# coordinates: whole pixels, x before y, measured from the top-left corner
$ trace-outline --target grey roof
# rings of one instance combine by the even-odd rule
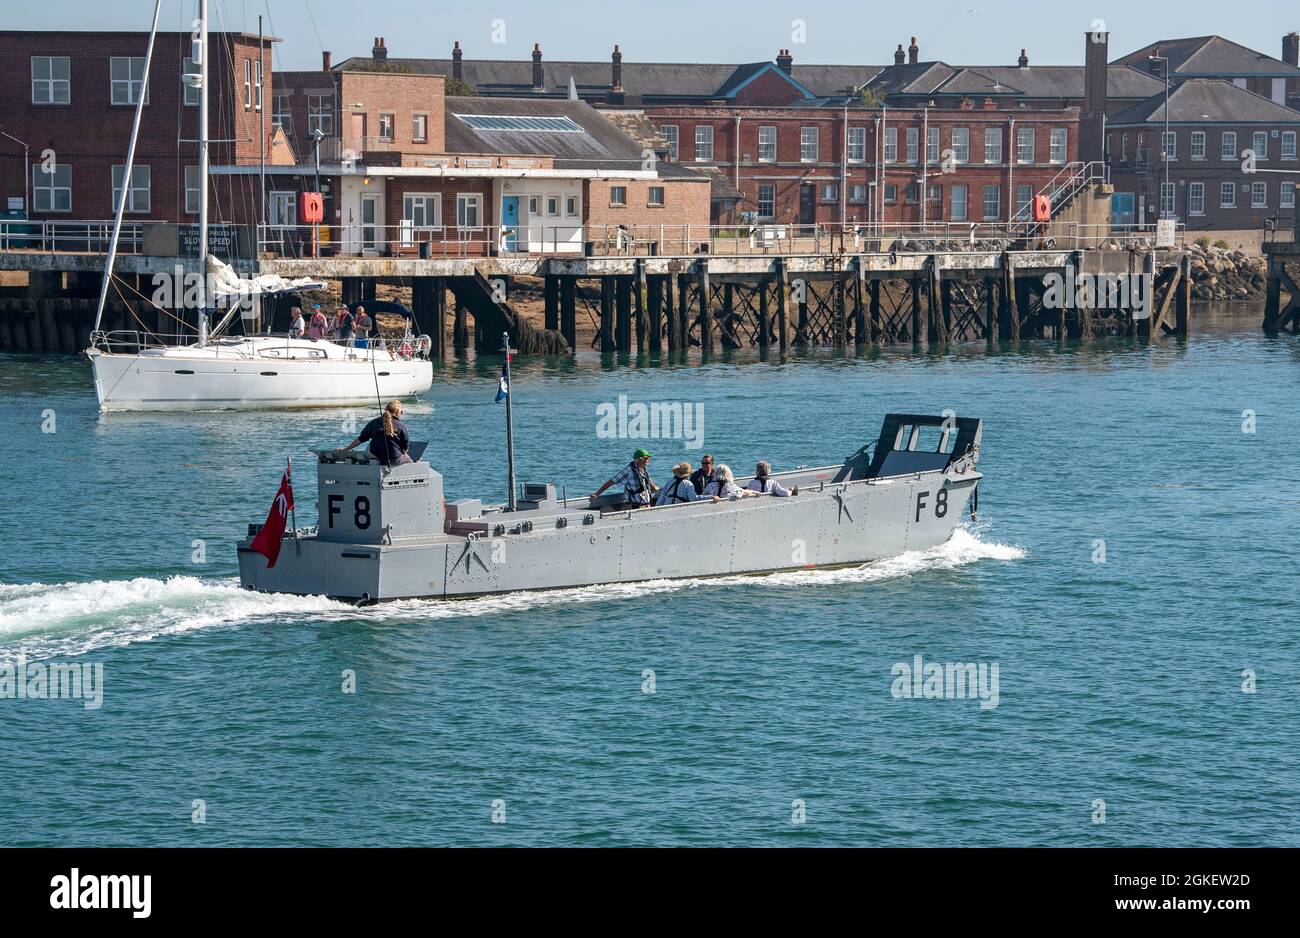
[[[1300,77],[1300,69],[1275,58],[1216,35],[1164,40],[1150,44],[1117,60],[1116,64],[1146,68],[1149,55],[1157,54],[1168,59],[1171,66],[1171,77],[1183,78],[1236,76],[1247,77]]]
[[[719,96],[770,63],[762,62],[742,65],[706,63],[639,63],[624,61],[621,67],[621,81],[626,92],[646,99],[676,97],[709,98]],[[532,60],[489,60],[464,57],[462,64],[462,80],[486,94],[532,93]],[[603,93],[609,90],[612,74],[611,61],[543,60],[543,85],[547,93],[565,93],[570,76],[574,78],[580,93]],[[816,95],[828,95],[859,88],[881,71],[881,66],[795,64],[790,75]],[[390,58],[389,67],[420,73],[452,75],[453,64],[450,58]],[[366,68],[372,60],[368,57],[355,57],[338,64],[335,69]]]
[[[1259,124],[1300,124],[1300,112],[1277,104],[1268,99],[1221,79],[1191,79],[1172,86],[1169,98],[1169,122],[1176,124],[1254,123]],[[1164,125],[1165,117],[1165,96],[1161,93],[1121,112],[1108,120],[1108,126]]]
[[[902,65],[901,81],[894,67],[886,68],[871,85],[887,93],[912,95],[961,94],[973,97],[1006,95],[1033,98],[1083,99],[1084,93],[1085,69],[1080,66],[951,66],[940,61]],[[1163,93],[1164,82],[1126,65],[1111,65],[1107,71],[1108,97],[1120,99],[1143,99],[1159,91]]]

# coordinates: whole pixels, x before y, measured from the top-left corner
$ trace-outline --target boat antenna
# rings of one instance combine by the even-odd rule
[[[509,493],[508,502],[508,509],[512,512],[516,510],[516,483],[513,444],[513,426],[512,411],[513,389],[510,371],[512,352],[510,345],[508,332],[503,332],[502,349],[505,355],[504,371],[506,383],[506,419]]]
[[[140,128],[144,103],[149,85],[149,77],[153,51],[158,27],[161,5],[161,0],[156,0],[152,25],[149,37],[141,86],[136,103],[133,125],[123,176],[121,189],[117,202],[114,222],[99,295],[94,328],[94,333],[100,330],[119,241],[126,199],[130,193],[135,151]]]

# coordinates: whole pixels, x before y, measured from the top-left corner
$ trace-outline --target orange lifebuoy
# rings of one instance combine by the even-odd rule
[[[1033,204],[1033,213],[1034,221],[1039,222],[1046,222],[1051,220],[1051,200],[1049,196],[1045,195],[1039,195],[1035,197]]]

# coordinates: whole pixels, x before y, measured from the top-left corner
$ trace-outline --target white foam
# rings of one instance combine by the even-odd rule
[[[693,590],[734,587],[782,589],[881,582],[937,570],[948,570],[984,560],[1012,561],[1028,556],[1024,548],[984,541],[967,528],[958,528],[945,544],[856,567],[783,572],[760,577],[732,576],[613,584],[528,593],[516,592],[460,601],[406,600],[362,608],[324,598],[257,593],[241,589],[235,578],[216,580],[188,576],[58,584],[0,584],[0,662],[22,653],[32,659],[69,656],[204,629],[266,621],[282,624],[352,621],[417,623],[504,614],[547,607],[644,598]]]

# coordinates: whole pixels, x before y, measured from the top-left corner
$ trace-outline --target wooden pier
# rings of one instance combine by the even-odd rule
[[[406,286],[418,326],[432,337],[435,357],[473,346],[486,353],[496,352],[503,329],[525,354],[562,354],[578,349],[577,321],[581,309],[599,325],[592,347],[606,353],[649,353],[744,348],[773,349],[985,342],[1113,336],[1186,335],[1189,329],[1191,288],[1187,257],[1178,251],[1143,253],[1125,250],[955,251],[951,252],[883,252],[774,255],[600,256],[272,259],[259,261],[255,272],[340,279],[345,303],[373,301],[378,281]],[[27,295],[0,297],[0,350],[78,352],[87,346],[103,259],[93,255],[27,255],[0,252],[0,269],[30,271]],[[179,331],[185,312],[158,309],[148,300],[153,274],[193,270],[192,260],[136,255],[121,257],[103,328],[168,334]],[[1148,274],[1154,290],[1148,317],[1134,319],[1134,304],[1050,301],[1049,281],[1081,274],[1126,277]],[[544,321],[537,326],[511,308],[509,298],[514,279],[525,275],[543,280]],[[1292,301],[1273,320],[1297,328],[1295,285],[1282,262],[1278,283],[1291,291]],[[287,308],[273,312],[277,332],[287,326]]]

